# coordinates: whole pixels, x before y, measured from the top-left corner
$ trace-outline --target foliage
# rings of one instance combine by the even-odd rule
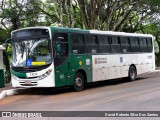
[[[8,38],[9,34],[7,30],[2,28],[0,28],[0,45],[5,42],[6,39]]]
[[[160,4],[159,0],[102,0],[47,0],[44,3],[44,0],[2,0],[2,4],[0,6],[2,10],[0,17],[1,17],[1,26],[10,32],[15,29],[32,26],[41,26],[45,25],[49,26],[52,25],[56,25],[64,27],[79,27],[83,29],[92,29],[107,30],[118,31],[135,32],[139,31],[143,32],[144,25],[151,21],[158,24],[159,20],[159,15],[160,7],[159,9]]]

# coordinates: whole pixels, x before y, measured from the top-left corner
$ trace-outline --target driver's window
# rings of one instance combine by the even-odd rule
[[[37,58],[35,54],[33,57],[33,58],[36,57],[34,60],[37,61],[43,61],[50,62],[51,60],[51,54],[50,53],[48,40],[47,39],[45,40],[37,45],[37,46],[34,50],[34,54],[36,50],[37,53]]]
[[[48,41],[45,41],[41,43],[38,47],[38,51],[39,55],[43,56],[47,56],[49,53]]]

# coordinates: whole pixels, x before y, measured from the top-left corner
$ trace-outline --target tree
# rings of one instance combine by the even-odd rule
[[[5,42],[5,40],[11,37],[10,34],[12,30],[14,30],[18,29],[22,27],[26,27],[30,26],[39,25],[39,22],[36,21],[38,21],[39,11],[35,10],[34,9],[34,4],[38,4],[37,3],[30,0],[1,0],[0,3],[0,9],[1,7],[0,14],[0,37],[1,35],[0,42],[1,44]],[[10,71],[10,64],[9,60],[11,55],[10,54],[11,52],[9,47],[8,49],[8,44],[5,44],[6,49],[3,53],[4,63],[6,67],[7,72],[8,70],[8,74],[9,80],[11,76]],[[33,14],[30,13],[32,12]]]
[[[139,30],[143,31],[142,27],[150,18],[150,20],[155,18],[153,17],[157,18],[157,16],[155,17],[159,12],[157,8],[157,6],[158,0],[154,1],[148,0],[79,0],[75,1],[77,2],[80,9],[80,13],[83,20],[83,25],[84,23],[85,28],[89,29],[93,29],[106,30],[118,31],[135,32]]]
[[[46,24],[49,25],[57,25],[63,27],[76,27],[77,23],[77,17],[76,17],[78,13],[77,11],[77,7],[76,3],[72,2],[72,0],[57,0],[51,1],[53,0],[47,0],[46,2],[42,2],[41,0],[40,5],[38,4],[34,4],[36,9],[40,11],[40,13],[44,15],[45,16]]]
[[[138,6],[137,1],[131,0],[123,0],[125,1],[117,0],[81,0],[77,0],[80,9],[80,13],[83,19],[84,24],[87,29],[97,29],[106,30],[121,31],[124,25],[128,20],[128,19],[131,14]]]

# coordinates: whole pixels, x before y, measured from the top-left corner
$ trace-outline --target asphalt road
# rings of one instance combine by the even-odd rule
[[[130,82],[124,82],[124,80],[115,80],[89,84],[85,90],[80,92],[74,92],[69,88],[44,89],[34,89],[34,92],[19,95],[9,96],[0,100],[0,111],[160,111],[160,72],[154,72],[156,73],[151,73],[138,76],[137,80]],[[99,119],[106,119],[104,120],[110,119],[114,120],[115,119],[119,119],[123,120],[123,118],[118,118],[114,117],[104,118],[91,118],[96,120]],[[160,118],[149,117],[147,120],[150,119],[156,120],[160,119]],[[146,119],[145,117],[141,118],[135,118],[141,120]],[[69,120],[76,119],[72,117],[73,118],[68,118]],[[81,117],[83,118],[78,119],[85,119],[85,117]],[[52,118],[44,118],[47,119],[54,119]],[[126,118],[129,119],[134,119],[132,118]],[[59,117],[55,119],[60,119]]]

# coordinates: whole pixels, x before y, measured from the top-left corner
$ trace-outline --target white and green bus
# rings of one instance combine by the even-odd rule
[[[74,28],[50,27],[31,27],[13,31],[11,34],[12,38],[12,66],[11,64],[12,72],[12,83],[13,87],[54,87],[69,86],[73,86],[76,91],[83,90],[86,84],[92,82],[101,81],[119,78],[129,78],[125,80],[135,80],[137,75],[144,73],[153,71],[155,68],[155,61],[153,43],[153,36],[149,35],[132,33],[117,32],[107,31],[89,30],[85,30]]]

